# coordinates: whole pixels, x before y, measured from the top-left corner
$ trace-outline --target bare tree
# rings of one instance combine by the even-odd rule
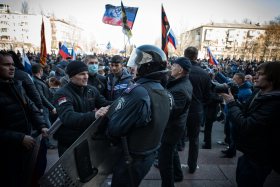
[[[28,14],[29,12],[29,5],[27,1],[23,1],[21,5],[21,13],[24,14]]]
[[[246,18],[242,20],[242,23],[247,24],[252,24],[252,21],[250,19]]]
[[[280,15],[273,20],[271,21],[270,22],[265,32],[264,45],[263,53],[267,58],[267,60],[279,60],[280,58]]]

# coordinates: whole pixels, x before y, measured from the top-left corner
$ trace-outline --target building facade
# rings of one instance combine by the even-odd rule
[[[71,48],[73,44],[78,45],[81,38],[82,33],[83,29],[70,23],[66,21],[46,16],[30,14],[23,14],[15,12],[11,12],[9,6],[4,4],[0,4],[0,49],[15,50],[15,51],[25,49],[25,51],[36,52],[40,52],[41,34],[41,30],[42,18],[44,21],[45,33],[47,52],[50,53],[57,53],[59,44],[59,42],[66,43],[69,48]]]
[[[188,46],[194,46],[198,48],[199,52],[199,58],[207,58],[207,47],[209,47],[214,55],[218,59],[222,59],[228,58],[232,59],[253,60],[270,60],[274,58],[267,54],[263,53],[261,46],[263,45],[265,36],[266,26],[262,26],[258,24],[254,25],[250,24],[229,24],[225,23],[221,24],[217,23],[211,23],[193,29],[184,33],[187,39],[186,44]]]

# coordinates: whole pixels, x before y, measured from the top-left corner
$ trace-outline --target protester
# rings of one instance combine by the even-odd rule
[[[106,77],[98,73],[99,67],[99,62],[97,57],[92,55],[87,55],[85,59],[85,64],[89,65],[88,66],[89,73],[88,84],[92,86],[95,86],[102,95],[105,96],[106,86]]]
[[[237,141],[237,149],[241,151],[243,155],[239,157],[236,172],[236,180],[239,187],[248,186],[254,186],[259,187],[263,186],[265,180],[272,170],[273,169],[279,173],[280,173],[280,161],[279,163],[280,154],[277,148],[280,147],[280,142],[278,137],[280,132],[279,120],[280,112],[278,108],[280,105],[280,62],[268,62],[260,65],[258,68],[256,75],[255,87],[260,89],[251,99],[246,108],[242,108],[234,99],[233,95],[231,93],[222,95],[227,103],[230,119],[233,123],[238,136]]]
[[[43,112],[45,119],[48,124],[48,127],[52,126],[51,125],[49,118],[49,114],[50,110],[53,114],[56,114],[56,109],[51,102],[51,94],[48,86],[46,82],[42,80],[43,72],[43,67],[39,64],[34,64],[32,67],[32,71],[34,83],[38,91],[43,104]]]
[[[125,89],[129,87],[132,83],[132,77],[123,67],[123,59],[121,56],[117,55],[116,55],[112,57],[110,65],[110,74],[107,75],[106,80],[107,78],[106,98],[111,101],[113,101],[121,96],[121,95]]]
[[[44,136],[47,136],[47,125],[41,113],[35,105],[26,95],[20,81],[13,81],[15,70],[13,59],[11,55],[3,51],[0,51],[0,117],[1,121],[0,130],[0,145],[2,150],[0,156],[0,182],[6,186],[17,187],[19,186],[24,187],[28,187],[31,185],[30,180],[33,173],[33,169],[31,165],[35,166],[37,160],[32,160],[32,156],[36,142],[31,135],[31,131],[32,129],[36,130]]]
[[[149,45],[143,45],[134,49],[128,62],[128,66],[136,68],[136,84],[130,86],[123,92],[122,96],[115,101],[108,112],[108,128],[107,133],[110,138],[115,140],[123,150],[121,158],[114,168],[111,187],[139,186],[141,181],[149,171],[155,159],[157,151],[160,145],[160,141],[165,127],[168,121],[170,110],[170,99],[171,95],[163,88],[160,82],[161,79],[166,76],[167,70],[167,60],[166,56],[162,50],[155,46]]]
[[[254,90],[254,85],[253,76],[249,74],[246,74],[245,76],[245,80],[249,85],[252,91]]]
[[[55,134],[55,138],[57,139],[58,143],[58,151],[60,157],[74,142],[92,123],[96,119],[101,116],[105,115],[108,109],[108,105],[112,102],[108,102],[99,92],[96,88],[91,86],[87,84],[88,80],[88,68],[86,64],[80,61],[71,61],[66,68],[66,72],[70,78],[70,82],[68,83],[56,92],[54,98],[55,104],[57,108],[58,115],[63,124],[62,125]],[[97,108],[99,110],[94,110]]]
[[[171,112],[167,126],[164,131],[162,139],[162,143],[159,152],[159,168],[162,181],[162,187],[170,187],[174,186],[174,181],[178,182],[183,180],[183,173],[181,167],[180,159],[176,147],[176,145],[182,136],[183,136],[189,108],[191,101],[193,88],[189,79],[189,73],[191,70],[191,62],[187,59],[182,57],[175,60],[172,65],[171,70],[171,75],[172,77],[167,84],[167,88],[173,96],[174,100],[174,104],[172,112]]]
[[[235,73],[233,77],[233,84],[236,84],[237,88],[235,92],[233,89],[233,86],[230,87],[231,91],[233,94],[240,104],[245,105],[246,103],[250,98],[252,94],[252,91],[250,85],[245,80],[245,75],[242,73]],[[236,133],[235,131],[233,122],[230,120],[228,116],[229,114],[227,109],[227,105],[225,106],[226,114],[226,121],[225,125],[228,125],[228,129],[227,132],[229,136],[229,140],[228,142],[229,146],[227,149],[223,150],[222,149],[222,153],[225,154],[221,157],[227,158],[231,158],[235,156],[236,154]]]
[[[49,77],[48,83],[50,95],[50,101],[53,105],[55,104],[54,100],[54,96],[56,92],[60,89],[61,85],[61,82],[55,77],[51,77],[50,79]],[[53,114],[55,113],[50,113],[49,118],[50,116],[50,121],[51,123],[55,122],[56,118],[57,120],[58,115],[57,113]]]
[[[218,87],[223,87],[225,86],[220,84],[215,80],[215,76],[214,73],[209,73],[210,78],[212,83],[211,90],[209,97],[209,98],[205,104],[204,108],[205,112],[204,111],[205,118],[205,122],[204,127],[205,125],[204,132],[204,143],[202,146],[203,149],[211,149],[212,147],[212,130],[213,124],[217,119],[218,112],[221,110],[221,105],[223,102],[223,98],[217,94]]]
[[[10,51],[7,53],[11,54],[11,55],[13,59],[15,68],[16,68],[15,71],[14,79],[22,81],[22,85],[27,95],[35,104],[42,113],[43,111],[43,106],[42,101],[40,97],[39,93],[35,86],[31,76],[26,72],[24,71],[24,67],[17,54],[13,51]]]
[[[196,171],[199,148],[199,135],[201,124],[203,123],[204,113],[203,109],[204,105],[208,99],[211,92],[211,81],[206,71],[201,68],[198,63],[197,58],[198,54],[198,50],[194,47],[188,47],[184,52],[184,56],[190,60],[192,64],[192,68],[189,78],[193,86],[193,92],[192,99],[189,111],[189,113],[186,125],[187,129],[187,133],[189,140],[188,164],[189,169],[189,173],[193,173]]]

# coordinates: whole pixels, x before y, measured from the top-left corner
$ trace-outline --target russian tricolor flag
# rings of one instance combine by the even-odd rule
[[[216,59],[211,52],[209,47],[207,47],[207,51],[209,59],[209,63],[213,65],[218,65],[219,63]]]
[[[177,43],[177,41],[174,33],[172,29],[170,27],[168,34],[167,38],[168,36],[168,42],[169,42],[173,45],[176,50],[177,48],[176,49]]]
[[[61,45],[59,50],[59,54],[61,55],[63,59],[71,58],[71,56],[65,43]]]

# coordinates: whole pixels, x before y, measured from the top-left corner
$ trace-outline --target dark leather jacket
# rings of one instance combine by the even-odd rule
[[[280,147],[279,135],[280,131],[279,120],[280,112],[279,108],[280,104],[280,91],[272,91],[272,92],[263,94],[259,94],[256,98],[249,101],[247,108],[242,110],[242,108],[236,102],[232,102],[228,103],[228,107],[230,118],[235,126],[237,133],[237,149],[245,154],[254,161],[258,163],[271,165],[276,171],[280,172],[280,156],[278,148]]]
[[[49,89],[47,85],[44,81],[40,79],[35,76],[33,77],[34,83],[39,93],[44,107],[48,108],[51,112],[55,107],[52,105],[51,100],[50,93]]]
[[[203,108],[205,103],[207,102],[209,98],[209,94],[211,93],[211,80],[209,76],[206,71],[201,68],[198,63],[194,61],[190,61],[192,62],[192,66],[189,78],[193,86],[193,92],[191,104],[189,111],[190,113],[194,113],[203,112]]]
[[[174,105],[166,128],[163,135],[162,141],[171,144],[176,144],[178,140],[179,140],[181,136],[180,136],[184,131],[185,126],[192,97],[192,92],[193,88],[191,83],[188,77],[185,76],[178,79],[172,80],[168,82],[167,87],[167,88],[172,95],[174,99]]]
[[[39,93],[35,86],[33,81],[32,80],[31,76],[29,76],[29,74],[19,69],[16,69],[15,72],[14,80],[18,80],[22,81],[22,85],[24,89],[25,90],[27,95],[35,104],[39,109],[42,109],[43,107],[42,101],[40,97]]]
[[[102,96],[96,88],[92,86],[88,86],[82,87],[74,85],[72,82],[70,82],[64,86],[57,91],[54,96],[54,100],[58,115],[63,124],[55,134],[55,137],[61,142],[70,145],[90,126],[95,119],[95,109],[109,105],[111,102],[106,100],[104,96]]]
[[[30,135],[32,129],[40,131],[42,128],[47,126],[40,111],[31,100],[27,97],[20,81],[0,82],[0,117],[1,121],[0,130],[0,145],[3,149],[3,146],[10,146],[16,149],[21,147],[22,141],[25,135]]]

